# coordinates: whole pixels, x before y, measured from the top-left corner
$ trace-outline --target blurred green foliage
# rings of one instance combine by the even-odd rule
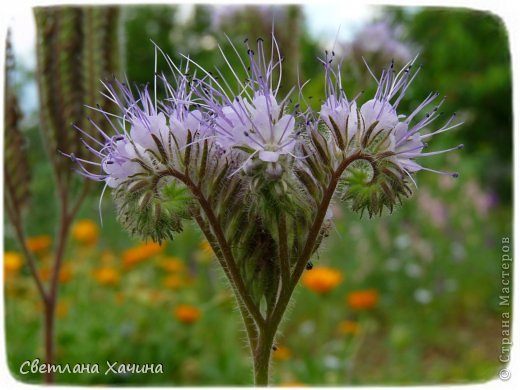
[[[464,126],[454,133],[456,138],[464,142],[466,147],[465,153],[471,153],[477,156],[481,167],[479,177],[487,188],[494,188],[499,194],[503,201],[510,202],[512,197],[512,97],[511,64],[507,32],[501,20],[491,13],[462,9],[437,9],[433,8],[411,12],[405,9],[391,8],[387,11],[396,24],[403,24],[407,39],[418,44],[420,48],[420,61],[424,63],[423,73],[416,81],[416,89],[430,88],[448,96],[446,109],[457,111],[465,122]]]
[[[295,383],[337,385],[354,384],[425,384],[475,382],[493,378],[501,367],[498,357],[500,350],[500,239],[511,234],[511,98],[510,63],[506,33],[496,16],[467,10],[418,9],[390,9],[383,14],[402,26],[407,40],[421,48],[421,60],[425,65],[403,104],[404,109],[414,107],[431,89],[447,93],[446,117],[456,109],[467,123],[458,130],[435,138],[433,150],[463,142],[468,148],[459,153],[429,158],[428,167],[458,170],[462,175],[458,180],[421,171],[417,177],[418,187],[415,196],[392,214],[370,220],[362,219],[345,208],[335,208],[336,224],[324,248],[314,260],[315,266],[328,265],[341,271],[343,282],[328,294],[321,295],[300,286],[279,338],[280,357],[273,362],[273,384]],[[64,310],[58,322],[58,362],[97,362],[103,367],[106,361],[164,364],[164,375],[104,375],[58,375],[58,382],[78,384],[243,385],[251,383],[248,353],[238,314],[215,262],[208,262],[201,253],[199,233],[190,226],[164,252],[130,268],[123,266],[124,251],[135,244],[116,222],[113,204],[108,195],[101,203],[102,223],[98,245],[86,247],[72,241],[66,257],[72,276],[60,292]],[[153,82],[153,40],[177,61],[181,51],[207,67],[218,67],[225,76],[230,74],[215,45],[220,44],[226,53],[234,53],[223,33],[227,33],[240,52],[245,37],[256,43],[256,34],[270,34],[272,15],[248,7],[247,21],[258,21],[253,32],[241,17],[215,28],[213,9],[196,5],[190,18],[177,6],[125,6],[127,75],[131,83],[145,84]],[[40,314],[34,288],[25,267],[6,281],[6,331],[9,368],[22,381],[39,381],[39,375],[19,376],[20,362],[40,356]],[[30,160],[34,172],[31,187],[33,206],[28,229],[32,235],[50,233],[53,229],[53,193],[48,186],[49,168],[36,129],[28,129]],[[283,39],[295,41],[302,80],[312,79],[303,92],[305,96],[321,96],[323,89],[322,69],[315,58],[324,50],[316,38],[307,33],[301,11],[296,11],[299,34],[288,34]],[[380,301],[374,309],[358,311],[346,304],[346,293],[364,289],[376,289]],[[157,265],[170,255],[182,259],[187,269],[178,275],[186,283],[178,289],[165,284],[166,271]],[[172,313],[178,304],[190,304],[201,309],[202,317],[193,324],[182,324]],[[106,265],[115,269],[121,280],[113,285],[101,284],[95,272]],[[99,190],[85,202],[79,217],[97,219]],[[345,79],[351,97],[366,86],[356,85],[356,78],[349,71],[347,57]],[[338,331],[338,324],[348,320],[358,325],[359,330],[348,335]],[[16,250],[9,224],[5,230],[5,250]],[[159,70],[168,71],[165,63],[159,60]],[[113,258],[106,261],[106,251],[112,252]],[[314,97],[313,106],[319,106],[319,99]]]

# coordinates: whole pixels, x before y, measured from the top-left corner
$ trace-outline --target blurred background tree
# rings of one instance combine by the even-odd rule
[[[420,48],[420,61],[424,64],[423,75],[416,80],[416,90],[431,88],[449,96],[446,106],[452,109],[456,106],[465,122],[463,127],[451,135],[464,143],[466,147],[465,152],[478,156],[479,178],[485,187],[497,191],[502,201],[509,203],[512,198],[512,98],[511,63],[507,33],[500,19],[489,13],[463,9],[420,9],[388,8],[385,12],[395,25],[404,27],[404,38],[417,44]]]
[[[176,25],[176,20],[178,16],[178,10],[177,6],[157,5],[152,7],[148,6],[128,6],[123,8],[124,12],[124,41],[126,52],[126,74],[130,82],[138,85],[150,83],[152,79],[154,70],[154,63],[151,59],[154,51],[152,41],[154,42],[167,53],[171,53],[175,52],[173,37]]]

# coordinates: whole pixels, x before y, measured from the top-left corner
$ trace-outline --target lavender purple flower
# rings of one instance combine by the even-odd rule
[[[247,64],[239,57],[243,70],[250,75],[246,81],[242,82],[226,57],[224,57],[238,84],[238,93],[230,90],[229,83],[224,80],[226,88],[214,77],[204,70],[206,77],[194,81],[194,93],[200,100],[214,119],[212,123],[215,135],[215,141],[225,152],[240,151],[239,156],[243,158],[241,168],[249,172],[261,165],[267,174],[274,179],[279,178],[288,156],[292,156],[297,138],[295,127],[296,118],[294,112],[290,113],[286,112],[289,95],[280,100],[278,96],[282,75],[282,66],[283,60],[275,40],[273,40],[273,49],[270,60],[266,58],[263,39],[257,39],[257,53],[248,46],[247,53]],[[274,81],[274,73],[280,76]],[[275,51],[277,56],[273,59]],[[200,65],[194,64],[201,69]]]
[[[413,74],[411,72],[415,59],[410,62],[396,74],[393,63],[383,71],[378,83],[378,87],[374,98],[361,105],[360,112],[366,134],[370,131],[370,136],[374,138],[378,136],[388,137],[388,141],[384,144],[389,152],[393,153],[399,167],[409,174],[422,169],[432,171],[430,168],[425,168],[413,160],[417,158],[439,154],[462,148],[463,144],[447,150],[422,153],[423,148],[427,145],[421,140],[452,129],[462,124],[461,122],[451,125],[456,114],[451,116],[445,124],[437,130],[421,135],[421,131],[433,123],[440,115],[438,111],[446,98],[441,99],[424,117],[412,125],[413,121],[420,113],[434,102],[440,93],[432,93],[409,115],[398,115],[397,109],[405,93],[420,70],[420,66]],[[433,171],[444,174],[458,175],[453,173]]]
[[[353,40],[344,49],[345,55],[358,57],[365,56],[374,59],[378,59],[388,61],[393,58],[399,63],[404,64],[413,57],[410,43],[403,42],[401,38],[401,28],[398,26],[392,26],[388,20],[382,20],[365,25],[355,36]]]
[[[336,142],[341,149],[351,141],[358,129],[357,105],[355,100],[349,101],[342,87],[341,80],[341,70],[338,65],[337,73],[331,67],[332,57],[329,60],[328,51],[325,58],[322,62],[324,66],[325,72],[325,93],[327,97],[325,101],[322,105],[319,114],[320,118],[327,126],[331,130]]]

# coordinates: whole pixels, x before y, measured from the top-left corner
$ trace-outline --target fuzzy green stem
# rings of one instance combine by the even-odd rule
[[[260,336],[258,340],[258,343],[253,356],[254,370],[254,376],[255,386],[267,386],[269,381],[269,370],[271,353],[276,332],[278,326],[266,326],[265,329],[260,329]]]
[[[11,197],[9,192],[5,191],[5,209],[8,214],[15,232],[15,234],[25,259],[29,268],[30,273],[36,285],[40,298],[44,303],[47,299],[47,293],[37,269],[36,261],[33,255],[28,249],[26,241],[26,236],[24,231],[22,222],[17,214],[13,210]]]
[[[280,215],[278,223],[279,244],[279,258],[280,262],[281,272],[282,288],[288,285],[290,281],[290,265],[289,252],[287,242],[287,233],[286,220],[284,215]]]
[[[333,173],[330,182],[326,189],[314,220],[307,236],[306,243],[301,256],[294,268],[289,285],[283,287],[279,298],[275,308],[267,320],[270,325],[277,328],[286,310],[288,303],[306,265],[313,253],[318,236],[323,224],[326,213],[335,191],[339,180],[343,172],[350,164],[359,159],[366,158],[361,153],[357,153],[344,159],[338,167]]]
[[[231,274],[226,266],[224,257],[216,239],[209,227],[197,210],[194,214],[195,219],[201,230],[206,237],[229,282],[234,293],[247,334],[251,353],[254,354],[258,339],[258,330],[255,322],[242,301],[236,285],[235,285]]]
[[[208,221],[212,233],[222,253],[222,256],[225,263],[225,267],[229,272],[228,277],[236,287],[236,291],[247,310],[258,326],[265,324],[265,320],[259,310],[253,302],[242,280],[231,250],[216,216],[213,211],[209,202],[204,195],[201,189],[192,181],[190,177],[174,169],[171,168],[166,171],[160,173],[159,175],[170,175],[176,178],[186,185],[197,200]]]

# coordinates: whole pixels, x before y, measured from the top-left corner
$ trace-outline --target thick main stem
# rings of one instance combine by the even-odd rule
[[[255,386],[267,386],[269,381],[269,370],[271,354],[272,349],[277,327],[272,327],[268,325],[265,329],[260,329],[260,335],[257,346],[254,352],[253,358],[254,368],[254,374]]]
[[[227,267],[223,254],[215,237],[206,223],[199,213],[195,211],[195,219],[198,225],[206,237],[229,282],[235,295],[244,325],[247,333],[251,353],[253,356],[258,340],[258,329],[253,317],[249,313],[244,303],[242,302],[239,291],[235,284],[232,276]]]
[[[45,363],[49,365],[54,363],[54,331],[55,315],[54,317],[55,309],[55,301],[46,301],[44,304],[44,320],[43,324],[44,344],[44,355]],[[44,379],[45,383],[50,384],[54,382],[54,377],[53,370],[47,370],[44,375]]]
[[[45,362],[48,364],[54,364],[54,354],[55,350],[54,346],[55,326],[55,311],[58,297],[59,277],[63,260],[64,251],[70,225],[70,220],[66,210],[64,207],[61,211],[62,213],[58,238],[58,242],[48,296],[46,301],[44,303],[44,334],[45,356]],[[54,379],[52,370],[48,370],[45,375],[45,383],[53,383]]]

